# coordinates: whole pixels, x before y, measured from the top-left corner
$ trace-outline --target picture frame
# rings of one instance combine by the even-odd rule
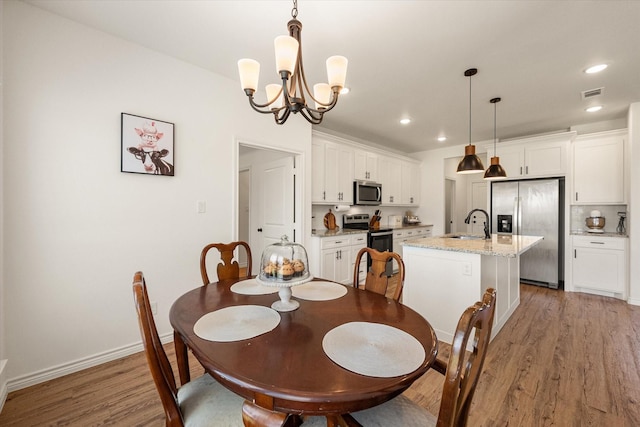
[[[174,123],[126,113],[121,113],[121,172],[153,175],[174,176],[174,151],[175,147],[174,140]]]

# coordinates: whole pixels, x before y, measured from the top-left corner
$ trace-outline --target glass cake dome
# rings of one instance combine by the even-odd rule
[[[277,286],[278,282],[285,286],[290,286],[307,282],[313,279],[308,270],[308,258],[306,250],[302,245],[288,241],[288,237],[283,235],[280,242],[267,246],[262,253],[261,269],[258,277],[259,281],[266,285]]]

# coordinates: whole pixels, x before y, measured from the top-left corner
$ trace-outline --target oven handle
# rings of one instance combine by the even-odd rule
[[[393,234],[393,231],[391,229],[390,231],[386,231],[372,232],[369,233],[371,237],[375,237],[391,235]]]

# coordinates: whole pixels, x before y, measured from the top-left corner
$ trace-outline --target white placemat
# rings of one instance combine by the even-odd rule
[[[278,292],[278,288],[270,287],[262,285],[257,282],[255,278],[248,279],[238,282],[231,286],[231,291],[235,293],[246,295],[262,295],[276,293]]]
[[[277,327],[281,319],[278,312],[268,307],[255,305],[241,305],[228,307],[203,315],[194,325],[194,333],[200,338],[212,341],[226,342],[235,341],[252,338],[270,331]]]
[[[321,301],[337,299],[343,296],[347,293],[347,288],[341,284],[325,281],[312,281],[292,288],[292,296],[302,299],[316,301]]]
[[[323,349],[329,358],[339,365],[346,369],[359,374],[376,377],[392,377],[404,375],[414,371],[423,363],[426,355],[424,348],[418,340],[409,334],[399,329],[384,324],[365,322],[351,322],[339,326],[328,332],[323,339]]]

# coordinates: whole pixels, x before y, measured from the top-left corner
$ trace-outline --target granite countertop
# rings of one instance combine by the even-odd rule
[[[451,235],[413,239],[403,243],[403,246],[459,252],[470,253],[492,256],[515,257],[541,242],[544,238],[540,236],[503,235],[492,234],[491,240],[479,239],[462,239],[450,238]]]
[[[603,237],[624,238],[628,238],[628,234],[619,234],[615,232],[609,232],[597,233],[589,232],[585,230],[572,230],[570,233],[571,235],[596,237],[598,236]]]
[[[347,235],[351,234],[366,233],[369,231],[367,230],[351,229],[346,229],[338,228],[337,230],[317,229],[312,230],[312,236],[319,237],[333,237]],[[434,226],[431,224],[417,224],[415,225],[391,226],[382,226],[379,228],[396,230],[401,229],[413,229],[421,227],[427,227]]]
[[[338,228],[337,230],[330,230],[324,229],[320,230],[316,229],[317,230],[312,230],[312,236],[317,237],[334,237],[347,235],[354,234],[358,234],[367,233],[369,230],[347,229]]]
[[[405,224],[398,226],[388,226],[383,228],[389,228],[394,230],[405,229],[411,229],[423,227],[431,227],[434,225],[432,224],[421,223],[417,224]]]

